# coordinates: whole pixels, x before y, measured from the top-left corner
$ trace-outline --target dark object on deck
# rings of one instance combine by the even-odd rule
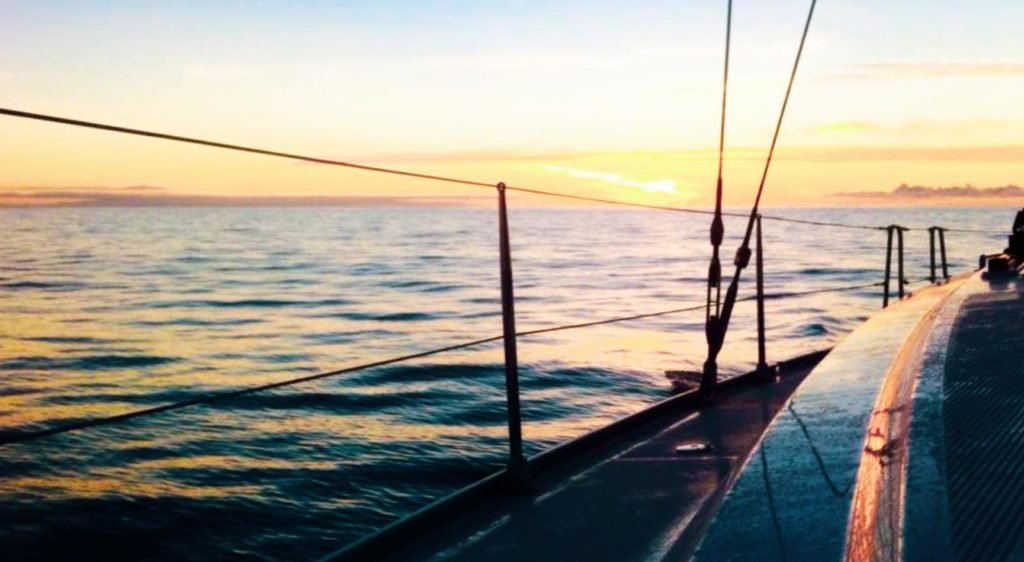
[[[687,454],[709,452],[713,450],[713,446],[708,442],[691,442],[687,443],[683,443],[676,446],[675,451],[678,454]]]
[[[1012,232],[1009,238],[1009,245],[1005,252],[1013,257],[1019,262],[1024,258],[1024,208],[1017,213],[1013,225]]]
[[[982,255],[980,261],[983,268],[987,265],[986,277],[992,274],[1001,274],[1013,272],[1018,269],[1024,262],[1024,208],[1016,214],[1009,239],[1009,245],[1002,254]]]
[[[669,379],[671,386],[671,393],[674,395],[689,391],[699,387],[703,374],[702,372],[696,371],[668,370],[664,375]]]
[[[1005,273],[1011,271],[1010,258],[1004,254],[1003,255],[999,255],[988,257],[987,262],[987,273]]]

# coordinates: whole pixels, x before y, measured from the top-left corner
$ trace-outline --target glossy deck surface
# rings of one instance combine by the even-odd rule
[[[695,555],[700,560],[992,561],[1024,560],[1024,385],[1024,281],[1014,275],[988,278],[979,273],[956,278],[943,286],[931,288],[877,315],[832,351],[795,394],[787,416],[779,416],[731,491]]]
[[[549,561],[582,560],[611,562],[684,559],[691,555],[711,515],[768,426],[820,356],[801,365],[784,366],[779,382],[766,384],[752,381],[723,388],[711,404],[700,408],[682,407],[575,459],[543,479],[534,493],[491,498],[386,556],[374,556],[381,560],[510,561]],[[711,450],[679,453],[677,446],[696,443],[708,443]],[[339,560],[351,559],[343,553]]]
[[[875,315],[824,358],[811,373],[795,368],[776,385],[739,385],[721,394],[714,403],[690,414],[682,410],[574,460],[532,494],[508,497],[478,506],[392,554],[387,560],[616,560],[794,561],[801,560],[894,561],[1024,560],[1024,342],[1024,281],[1015,276],[988,278],[976,272],[927,289]],[[679,454],[677,445],[710,442],[711,451]]]
[[[924,323],[933,324],[949,297],[963,284],[966,278],[958,278],[945,285],[930,288],[875,315],[832,351],[797,391],[785,414],[778,417],[717,515],[695,558],[710,561],[833,560],[875,558],[877,545],[889,548],[885,538],[899,536],[899,528],[891,528],[889,515],[903,513],[899,505],[884,505],[878,498],[900,498],[899,494],[884,495],[890,483],[884,471],[875,472],[874,479],[861,473],[862,463],[883,467],[892,461],[889,451],[906,440],[907,424],[893,417],[906,410],[897,403],[908,396],[906,385],[895,384],[890,392],[881,392],[889,379],[901,383],[919,362],[905,350],[915,348],[919,356],[932,331],[917,329]],[[847,535],[856,496],[865,515],[857,540],[868,539],[852,557],[847,551]],[[909,341],[916,331],[919,344]],[[894,555],[888,549],[882,556]]]

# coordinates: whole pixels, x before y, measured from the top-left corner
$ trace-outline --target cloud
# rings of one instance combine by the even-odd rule
[[[1024,77],[1024,63],[996,61],[965,62],[955,61],[917,61],[915,62],[894,62],[870,63],[847,66],[837,74],[837,78],[857,80],[880,80],[926,78],[965,77]]]
[[[611,151],[572,151],[530,152],[511,150],[495,150],[493,151],[462,151],[438,153],[383,153],[363,155],[352,160],[364,163],[445,163],[534,161],[574,159],[619,154]],[[345,159],[344,155],[338,159]]]
[[[1004,198],[1024,198],[1024,188],[1013,184],[998,187],[978,188],[969,184],[965,186],[938,187],[922,186],[910,186],[905,183],[889,192],[877,191],[848,192],[833,194],[839,197],[883,199],[943,199],[951,198],[960,199],[966,199],[987,198],[991,199]]]
[[[779,160],[820,162],[877,161],[932,161],[1005,162],[1016,163],[1024,160],[1024,145],[911,146],[898,144],[888,145],[871,146],[855,145],[795,146],[780,147],[774,157]],[[430,163],[523,162],[547,163],[599,158],[662,159],[680,162],[717,161],[717,151],[712,149],[686,149],[678,150],[581,151],[524,152],[511,150],[434,153],[385,153],[367,154],[351,159],[361,163]],[[812,132],[820,127],[837,131],[843,128],[882,131],[914,129],[924,133],[930,127],[936,131],[942,124],[909,123],[890,130],[883,125],[866,122],[848,122],[813,126]],[[764,161],[765,151],[764,147],[733,147],[727,149],[726,162],[749,161]],[[1013,129],[1014,123],[992,123],[992,127]],[[957,130],[964,125],[952,123],[945,130]],[[549,170],[566,174],[569,167]]]
[[[975,120],[943,121],[915,121],[893,124],[885,124],[869,121],[842,121],[818,124],[810,127],[809,131],[814,134],[837,135],[883,135],[903,137],[912,135],[932,137],[941,135],[961,137],[972,134],[983,134],[988,135],[1019,130],[1020,124],[1006,120],[974,119]]]
[[[811,162],[876,162],[887,161],[910,162],[989,162],[1018,163],[1024,159],[1024,145],[993,145],[985,146],[917,147],[913,146],[889,146],[867,147],[860,146],[842,147],[796,147],[780,150],[775,159]]]
[[[643,182],[628,178],[618,174],[571,168],[560,166],[549,165],[544,167],[546,170],[578,178],[594,180],[622,186],[636,188],[646,193],[656,193],[678,195],[676,182],[668,179]]]

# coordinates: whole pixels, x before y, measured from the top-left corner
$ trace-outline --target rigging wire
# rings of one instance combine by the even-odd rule
[[[764,190],[768,173],[772,162],[777,142],[791,95],[792,90],[804,49],[815,9],[817,0],[812,0],[786,90],[770,146],[754,203],[752,207],[745,237],[745,245],[749,245],[749,242]]]
[[[8,445],[32,441],[43,438],[122,422],[190,407],[218,402],[257,393],[339,376],[478,346],[504,339],[503,334],[443,347],[315,374],[244,388],[212,393],[185,400],[111,416],[89,419],[32,431],[14,431],[0,432],[0,447]],[[569,330],[657,317],[699,310],[706,305],[686,307],[583,323],[517,332],[517,338]],[[830,292],[851,291],[870,287],[881,286],[881,282],[876,283],[765,295],[767,299],[788,298]],[[752,296],[739,300],[746,301],[756,298]]]
[[[74,126],[166,140],[250,153],[321,164],[338,166],[374,172],[481,187],[494,187],[495,184],[476,181],[366,165],[338,160],[322,158],[201,139],[100,123],[16,110],[0,107],[0,114],[10,116]]]
[[[834,496],[838,498],[844,498],[849,492],[856,480],[856,475],[845,487],[841,488],[833,480],[823,459],[807,427],[801,417],[796,411],[794,407],[793,400],[786,407],[798,425],[815,459],[820,472],[826,484]]]
[[[748,265],[751,253],[750,243],[755,223],[759,214],[760,204],[773,156],[806,42],[816,5],[817,0],[811,0],[810,6],[774,132],[755,200],[750,211],[744,236],[735,258],[735,271],[726,295],[720,316],[708,325],[708,351],[701,382],[701,389],[706,393],[710,393],[717,383],[717,358],[722,348],[737,295],[739,282],[744,268]]]
[[[468,179],[429,174],[400,169],[365,165],[357,163],[252,147],[222,142],[119,126],[0,107],[0,115],[119,133],[236,151],[367,171],[475,187],[495,188],[498,184]],[[522,187],[508,186],[507,190],[550,197],[637,208],[707,215],[713,215],[714,211],[684,207],[665,206],[586,196]],[[762,215],[762,219],[775,221],[818,226],[871,230],[885,230],[885,226],[873,226],[801,219],[779,216]],[[987,234],[1003,234],[1002,230],[996,231],[948,228],[949,232],[969,232]],[[723,211],[721,216],[738,217],[748,217],[745,213]],[[928,230],[921,227],[914,227],[909,230]]]
[[[705,333],[709,343],[716,332],[720,313],[721,295],[721,276],[720,247],[724,238],[724,223],[722,217],[723,183],[724,154],[727,108],[729,67],[730,55],[733,5],[732,0],[728,0],[727,5],[726,31],[723,70],[723,78],[718,159],[718,170],[716,186],[714,217],[711,224],[709,234],[712,247],[712,255],[708,270],[707,292],[706,299],[707,304],[705,321],[706,325]],[[712,312],[712,300],[715,306]]]

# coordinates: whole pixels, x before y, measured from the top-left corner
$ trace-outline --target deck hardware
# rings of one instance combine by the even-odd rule
[[[903,233],[905,229],[898,226],[896,227],[898,254],[898,294],[901,301],[905,296],[905,281],[906,283],[904,272],[904,240]]]
[[[1008,242],[1008,246],[1005,252],[1019,260],[1024,256],[1024,209],[1021,209],[1016,215],[1012,227]]]
[[[945,237],[944,236],[946,229],[941,227],[937,227],[937,230],[939,238],[939,243],[941,254],[941,261],[944,280],[948,280],[950,277],[948,270],[948,263],[946,253]]]
[[[684,443],[676,446],[674,451],[678,454],[689,454],[694,453],[709,452],[713,450],[713,446],[707,442],[692,442],[690,443]]]
[[[900,225],[892,224],[884,228],[887,232],[887,244],[885,268],[885,275],[883,287],[883,308],[887,308],[889,301],[892,263],[893,243],[893,234],[896,233],[897,249],[897,270],[898,278],[896,282],[898,289],[898,295],[899,299],[903,299],[905,295],[905,287],[908,283],[904,274],[904,240],[903,233],[909,229]]]
[[[928,228],[929,236],[930,273],[929,279],[932,284],[937,282],[936,272],[935,239],[935,230],[937,227],[933,226]]]
[[[890,225],[886,227],[887,235],[887,243],[885,267],[883,294],[883,309],[887,307],[888,305],[890,290],[891,266],[894,225]]]
[[[947,229],[937,226],[928,227],[930,242],[930,280],[933,284],[937,282],[936,244],[936,236],[937,234],[939,245],[939,249],[941,256],[941,267],[944,280],[948,280],[949,276],[944,233]]]

